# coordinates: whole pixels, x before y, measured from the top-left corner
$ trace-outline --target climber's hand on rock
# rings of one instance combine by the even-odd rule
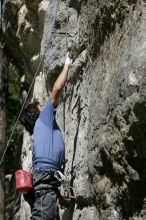
[[[67,51],[65,62],[65,64],[70,65],[72,64],[73,60],[71,57],[71,54],[68,52]]]

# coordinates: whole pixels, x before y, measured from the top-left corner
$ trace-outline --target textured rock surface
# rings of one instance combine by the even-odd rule
[[[62,219],[87,219],[118,220],[123,219],[138,220],[146,218],[146,206],[145,202],[146,198],[146,143],[145,139],[146,133],[146,56],[145,52],[146,48],[146,31],[145,27],[146,19],[146,5],[145,1],[139,0],[108,1],[82,0],[70,0],[68,13],[69,21],[68,30],[70,35],[68,38],[68,46],[76,53],[76,58],[71,69],[68,84],[66,87],[65,100],[65,108],[66,116],[65,120],[66,166],[66,174],[75,190],[77,201],[76,205],[62,213]],[[44,61],[40,69],[36,80],[32,97],[37,98],[43,103],[46,100],[48,91],[61,68],[65,59],[66,45],[66,40],[64,35],[54,34],[52,35],[51,31],[60,32],[66,32],[66,27],[67,13],[65,1],[49,1],[45,0],[29,1],[15,1],[5,0],[4,19],[3,27],[7,49],[10,56],[13,56],[25,76],[25,80],[22,84],[25,90],[28,91],[28,87],[40,60],[45,51]],[[60,126],[63,131],[63,104],[61,98],[57,116]],[[26,134],[27,137],[23,145],[23,152],[30,152],[30,137]],[[26,156],[22,155],[24,167],[28,166],[28,153]],[[24,214],[22,220],[27,218],[24,210]],[[55,30],[53,27],[55,19]],[[51,45],[49,41],[52,37]]]

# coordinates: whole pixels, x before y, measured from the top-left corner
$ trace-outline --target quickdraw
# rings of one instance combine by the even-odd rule
[[[54,175],[55,178],[60,182],[61,182],[61,190],[60,188],[61,194],[61,200],[60,198],[61,202],[61,208],[67,208],[75,202],[76,200],[75,194],[73,188],[71,187],[69,182],[65,176],[59,171],[57,171]]]

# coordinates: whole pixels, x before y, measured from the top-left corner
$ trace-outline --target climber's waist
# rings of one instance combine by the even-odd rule
[[[45,158],[44,158],[38,157],[40,158],[35,158],[33,161],[33,170],[40,171],[48,171],[52,170],[57,171],[55,170],[60,170],[60,168],[59,164],[55,161],[51,159]]]

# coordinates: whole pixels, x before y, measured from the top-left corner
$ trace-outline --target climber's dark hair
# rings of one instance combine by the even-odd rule
[[[39,102],[35,101],[32,103],[31,103],[24,109],[20,118],[20,121],[24,126],[28,132],[32,135],[34,127],[36,121],[39,116],[40,110],[39,112],[38,106]]]

